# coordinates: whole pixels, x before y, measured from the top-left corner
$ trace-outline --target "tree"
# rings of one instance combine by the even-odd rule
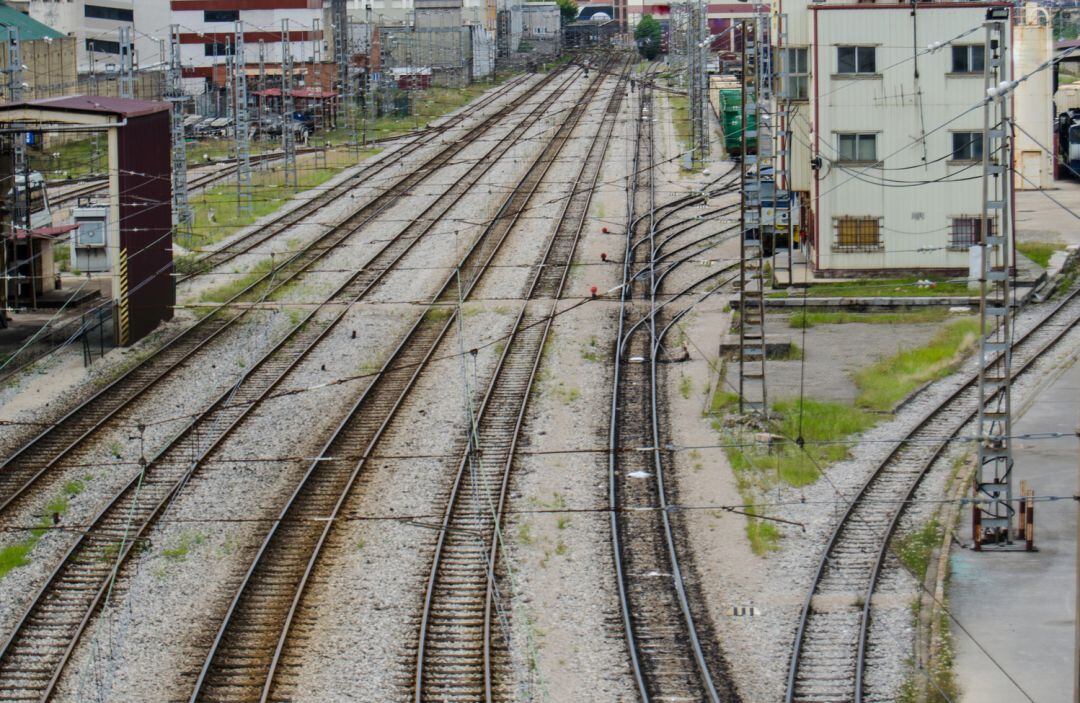
[[[636,26],[634,34],[639,53],[644,58],[648,60],[654,59],[659,55],[661,47],[662,28],[659,22],[649,14],[645,14]]]
[[[555,0],[559,8],[561,19],[561,24],[565,25],[566,24],[572,22],[577,18],[579,9],[576,0]]]

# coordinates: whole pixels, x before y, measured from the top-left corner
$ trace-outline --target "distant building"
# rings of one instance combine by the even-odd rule
[[[0,26],[17,29],[19,36],[22,68],[21,81],[27,85],[23,92],[23,98],[29,100],[62,95],[74,91],[76,84],[76,39],[65,35],[37,21],[6,4],[0,3]],[[0,50],[0,70],[6,71],[10,68],[9,49],[4,42]],[[6,92],[6,84],[0,87]]]
[[[135,3],[131,0],[65,0],[61,2],[54,0],[29,0],[29,13],[32,18],[52,28],[61,34],[73,36],[76,42],[77,62],[79,71],[88,71],[95,68],[104,72],[106,64],[118,64],[120,53],[118,29],[123,26],[130,26],[134,23]],[[145,2],[152,4],[163,0],[140,0],[140,6]]]
[[[561,12],[556,2],[528,2],[522,5],[523,12],[522,29],[523,35],[531,39],[557,39],[561,25]]]
[[[287,41],[297,62],[309,60],[313,54],[325,55],[324,39],[325,13],[321,0],[157,0],[29,0],[30,16],[62,33],[74,36],[77,42],[79,71],[105,73],[120,60],[119,29],[124,26],[133,28],[134,57],[136,66],[143,69],[158,67],[165,62],[170,25],[180,25],[181,59],[186,77],[206,77],[212,76],[212,65],[223,62],[227,47],[232,41],[236,21],[244,21],[249,62],[257,61],[259,41],[263,42],[266,62],[276,65],[281,62],[281,21],[288,20]]]

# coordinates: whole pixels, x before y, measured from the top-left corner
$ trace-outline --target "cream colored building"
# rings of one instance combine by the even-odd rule
[[[773,9],[773,36],[787,37],[776,56],[783,62],[784,90],[791,98],[789,119],[776,130],[779,135],[791,126],[790,144],[780,142],[777,153],[791,173],[790,188],[800,194],[808,263],[818,275],[833,276],[913,271],[951,274],[968,271],[970,246],[979,238],[981,203],[982,110],[977,107],[984,94],[984,22],[990,3],[926,2],[906,4],[777,2]],[[946,44],[931,53],[926,48],[938,42]],[[775,31],[781,21],[784,32]]]

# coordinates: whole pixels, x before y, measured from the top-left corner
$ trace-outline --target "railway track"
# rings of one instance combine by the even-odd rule
[[[703,643],[688,598],[668,511],[660,433],[656,357],[659,353],[657,330],[657,251],[656,232],[658,209],[655,197],[653,122],[639,117],[648,114],[652,95],[646,84],[642,90],[633,170],[635,177],[628,205],[628,230],[611,411],[609,475],[609,502],[614,561],[623,623],[633,675],[641,700],[723,701],[730,698],[726,682],[715,678],[713,660]],[[659,510],[633,510],[648,507]]]
[[[422,140],[444,132],[461,121],[464,117],[474,113],[478,107],[484,107],[499,95],[495,94],[475,104],[468,106],[463,112],[453,116],[446,122],[435,126],[399,135],[368,140],[365,145],[388,144],[408,140]],[[55,207],[63,207],[82,198],[106,191],[109,185],[106,178],[90,178],[77,187],[63,193],[51,201]],[[226,167],[214,172],[197,176],[188,183],[189,189],[198,189],[231,176],[236,172],[235,158],[227,158],[206,163],[228,164]],[[277,161],[283,159],[283,152],[274,151],[252,155],[251,160],[253,164]],[[313,147],[300,147],[296,149],[297,156],[318,152],[321,148]],[[526,76],[518,76],[507,83],[503,89],[511,88],[526,80]],[[55,187],[60,183],[50,183],[49,187]]]
[[[380,196],[362,206],[350,216],[235,295],[222,306],[204,317],[158,349],[136,366],[91,396],[21,447],[0,465],[0,517],[34,484],[131,404],[195,357],[212,342],[247,316],[252,311],[248,305],[236,309],[236,304],[262,300],[295,280],[411,189],[451,161],[468,143],[463,139],[448,146],[415,172],[405,175]],[[525,104],[530,96],[521,95],[502,111],[489,117],[472,129],[466,137],[483,134],[507,114]]]
[[[899,520],[923,477],[941,460],[952,439],[978,414],[978,378],[971,374],[963,385],[929,410],[926,415],[886,457],[849,501],[848,508],[830,536],[803,604],[790,660],[786,703],[877,700],[896,693],[867,690],[865,673],[872,650],[869,640],[873,618],[874,597]],[[1080,323],[1080,289],[1074,290],[1014,342],[1012,350],[1013,374],[1019,378],[1033,369],[1036,361]],[[901,496],[906,498],[894,509],[883,508]]]
[[[420,620],[413,690],[414,701],[491,701],[512,697],[511,691],[499,685],[497,670],[507,667],[507,639],[494,615],[501,529],[511,475],[515,465],[515,452],[545,345],[620,108],[629,75],[625,64],[605,109],[599,129],[573,182],[588,186],[576,188],[558,216],[556,229],[537,267],[532,272],[521,307],[476,414],[474,426],[457,467],[438,534]]]
[[[66,207],[82,198],[107,192],[108,186],[107,179],[95,178],[88,181],[57,196],[50,201],[55,208],[62,208]],[[199,189],[236,173],[235,159],[230,158],[217,161],[212,163],[219,164],[227,164],[225,167],[212,172],[198,175],[188,182],[189,189]],[[276,161],[282,159],[283,155],[278,151],[269,153],[252,155],[251,159],[253,164]],[[307,147],[297,149],[298,156],[314,152],[318,149]]]
[[[484,98],[460,113],[452,117],[443,124],[419,134],[401,148],[374,162],[366,165],[350,178],[320,193],[296,208],[273,219],[266,224],[221,248],[210,251],[197,259],[193,265],[194,272],[179,276],[177,282],[182,283],[198,273],[215,269],[230,261],[255,249],[284,231],[307,220],[324,207],[338,200],[349,196],[359,183],[371,178],[435,141],[438,137],[494,102],[524,82],[527,78],[519,78],[510,82],[500,90]],[[468,134],[462,136],[449,148],[460,151],[470,140],[475,131],[471,130]],[[439,160],[442,153],[433,158]]]
[[[369,179],[400,162],[406,157],[432,142],[437,137],[488,106],[522,84],[528,78],[522,77],[507,83],[497,92],[491,94],[472,104],[444,123],[418,136],[398,150],[375,162],[367,164],[354,176],[323,192],[294,209],[275,218],[224,247],[206,253],[192,264],[192,271],[176,276],[179,284],[224,265],[240,256],[253,252],[261,245],[309,219],[322,208],[338,200],[349,196],[358,180]],[[225,304],[241,300],[255,287],[278,278],[283,267],[293,265],[299,257],[328,251],[330,247],[329,238],[339,228],[335,226],[274,269]],[[490,117],[446,149],[459,151],[472,135],[479,133],[478,129],[493,124]],[[0,377],[1,382],[22,372],[51,352],[46,352],[14,368]],[[491,117],[497,117],[517,107],[528,98],[528,94],[519,96],[504,110]],[[379,202],[383,196],[377,196],[364,208]],[[440,161],[444,151],[432,157],[436,161]],[[5,499],[0,487],[0,504]],[[184,334],[168,343],[176,343]],[[404,188],[397,190],[399,194],[408,191]],[[541,81],[548,80],[553,73]]]
[[[432,301],[428,311],[440,307],[451,310],[449,315],[421,315],[337,428],[281,510],[239,585],[206,657],[190,700],[240,701],[290,698],[277,689],[289,686],[285,652],[302,598],[334,523],[365,462],[347,457],[365,457],[371,454],[440,342],[456,321],[456,311],[450,307],[474,288],[528,203],[528,195],[534,192],[569,138],[584,111],[584,102],[570,112],[536,161]]]
[[[420,239],[544,114],[571,81],[570,77],[545,99],[444,194],[378,251],[372,259],[299,324],[246,374],[176,436],[95,518],[90,527],[75,543],[39,593],[0,652],[0,680],[8,685],[0,694],[1,701],[11,689],[16,700],[48,699],[78,639],[109,593],[111,579],[168,504],[201,464],[288,376],[343,319],[351,304],[365,297]],[[56,601],[63,601],[64,608],[55,608]]]

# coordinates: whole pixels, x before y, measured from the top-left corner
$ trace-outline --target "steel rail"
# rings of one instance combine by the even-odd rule
[[[623,354],[623,337],[626,320],[625,314],[620,313],[616,333],[612,397],[610,409],[609,452],[608,470],[609,518],[613,560],[621,615],[631,669],[641,700],[648,703],[650,699],[637,642],[631,610],[625,570],[622,561],[622,548],[618,516],[619,498],[617,482],[618,465],[616,449],[619,445],[619,404],[622,379],[620,360]],[[635,215],[641,168],[641,152],[644,97],[646,88],[642,83],[639,87],[635,126],[635,147],[627,187],[627,228],[626,233],[627,249],[623,265],[623,276],[620,294],[620,306],[625,308],[634,276],[632,267],[634,231],[640,219]]]
[[[92,434],[154,386],[169,375],[248,314],[252,308],[245,306],[238,311],[230,309],[231,305],[243,299],[261,299],[284,286],[329,254],[335,247],[373,219],[418,183],[427,178],[448,162],[468,144],[465,139],[454,142],[415,172],[404,176],[380,196],[362,206],[350,216],[233,296],[220,307],[204,317],[155,350],[151,355],[82,402],[17,450],[0,465],[0,514],[6,512],[17,498]],[[472,129],[469,134],[484,133],[531,97],[526,92]],[[545,84],[555,76],[554,72],[543,79]]]
[[[809,623],[812,615],[812,601],[831,561],[830,556],[840,542],[845,528],[849,526],[862,499],[900,457],[908,444],[906,440],[926,428],[943,413],[956,410],[955,405],[963,400],[962,396],[977,385],[977,377],[971,377],[927,412],[917,425],[908,432],[879,464],[848,503],[845,513],[834,528],[823,552],[811,585],[804,600],[792,649],[785,702],[796,703],[800,700],[798,693],[798,676]],[[852,693],[854,700],[861,701],[865,666],[867,635],[870,619],[870,602],[888,550],[889,543],[908,501],[926,474],[950,441],[946,440],[937,445],[930,456],[920,462],[921,466],[909,483],[906,498],[889,522],[881,540],[881,544],[867,580],[866,599],[861,614],[855,660],[855,689]],[[1018,339],[1014,340],[1010,352],[1016,357],[1028,340],[1035,339],[1034,335],[1047,328],[1060,313],[1080,300],[1080,288],[1074,290],[1042,317]],[[1080,313],[1073,311],[1073,318],[1046,342],[1014,372],[1014,377],[1021,375],[1033,367],[1035,361],[1064,338],[1080,321]],[[974,412],[965,412],[961,421],[954,424],[950,437],[954,435],[975,416]]]
[[[425,683],[436,674],[424,674],[432,665],[429,650],[430,633],[438,617],[473,622],[476,610],[482,610],[480,676],[482,691],[465,690],[469,681],[443,681],[443,687],[453,688],[456,695],[482,696],[487,703],[495,701],[494,680],[495,676],[492,637],[492,611],[495,594],[495,566],[498,562],[499,537],[511,471],[533,384],[578,241],[584,225],[628,79],[626,64],[605,106],[603,117],[574,179],[571,195],[565,200],[553,232],[527,286],[523,301],[471,426],[468,439],[451,486],[435,548],[420,621],[413,696],[415,702],[440,698],[439,692],[425,691]],[[483,524],[466,529],[475,537],[466,547],[452,541],[457,530],[459,497],[468,493],[466,481],[477,491],[476,479],[467,474],[478,450],[489,467],[480,483],[497,485],[497,496],[485,491],[492,514]],[[485,591],[479,602],[462,605],[460,595],[445,583],[444,565],[457,548],[470,553],[485,551],[482,572],[469,574],[484,579]],[[530,303],[541,297],[552,298],[548,311],[539,315],[529,313]],[[440,593],[453,600],[454,612],[437,614]],[[449,678],[472,677],[458,662],[449,674]],[[454,637],[470,639],[469,633],[457,632]],[[496,395],[501,401],[494,407]]]
[[[251,251],[284,230],[302,222],[311,215],[331,203],[352,194],[356,182],[369,179],[424,147],[435,142],[436,138],[494,102],[504,97],[526,81],[524,77],[520,80],[511,81],[452,117],[429,132],[421,133],[385,157],[364,164],[361,171],[331,188],[232,242],[206,253],[194,261],[196,272],[182,275],[177,278],[177,283],[182,283],[199,273],[214,269]],[[531,91],[527,91],[505,108],[498,110],[496,115],[505,113],[521,104]],[[561,69],[547,74],[532,90],[539,89],[555,75],[560,73]],[[475,127],[456,140],[457,144],[467,143],[476,132]],[[431,157],[437,160],[441,153]]]
[[[0,673],[9,659],[20,656],[11,650],[17,640],[33,640],[31,620],[47,621],[40,611],[65,588],[64,576],[77,577],[77,592],[83,592],[94,577],[101,583],[95,596],[87,605],[81,622],[74,628],[63,654],[52,666],[53,674],[40,698],[48,699],[83,631],[106,597],[112,580],[133,549],[187,480],[233,431],[339,323],[350,310],[349,305],[365,296],[387,275],[438,220],[519,138],[528,127],[513,130],[495,144],[468,174],[457,181],[448,192],[429,205],[414,221],[421,229],[416,233],[406,226],[323,303],[312,310],[286,337],[260,359],[244,376],[162,449],[95,518],[90,529],[80,537],[40,591],[0,653]],[[87,566],[73,562],[102,546],[102,537],[121,533],[122,526],[139,518],[133,533],[123,540],[114,565]],[[326,306],[345,304],[336,314],[308,326],[310,321]],[[523,121],[523,125],[533,125],[545,112],[539,106]],[[199,457],[187,465],[185,457],[196,451]],[[59,625],[55,622],[47,623],[53,632]],[[171,462],[170,454],[180,454]],[[238,392],[244,402],[237,402]],[[265,366],[270,374],[262,374]]]
[[[656,297],[663,278],[658,279],[656,270],[658,247],[655,241],[656,223],[654,219],[650,224],[648,269],[650,277],[649,296],[650,311],[648,317],[650,420],[652,442],[651,451],[662,526],[678,602],[690,641],[692,653],[709,700],[717,702],[721,699],[698,635],[698,628],[691,610],[671,522],[661,447],[660,414],[658,399],[657,357],[660,340],[657,336],[656,325],[658,310]]]
[[[332,457],[359,453],[337,450],[341,447],[359,447],[361,457],[369,456],[372,445],[382,436],[420,374],[456,317],[456,309],[443,320],[422,314],[345,417],[287,501],[246,572],[219,627],[189,699],[220,698],[221,688],[229,687],[235,675],[246,677],[248,688],[261,688],[260,700],[268,697],[287,636],[284,624],[290,624],[333,522],[365,462],[363,457],[350,467]],[[505,240],[509,227],[500,227],[517,193],[508,196],[494,219],[465,255],[455,273],[450,275],[429,306],[429,310],[457,300],[458,294],[469,294]],[[320,517],[329,515],[320,528],[292,518],[294,513],[306,514],[317,508]],[[250,664],[239,668],[229,663],[233,648],[245,649],[243,657]],[[297,564],[298,571],[284,574],[270,573],[274,563]],[[245,641],[257,637],[264,643]],[[537,161],[550,152],[546,148]]]
[[[447,116],[444,122],[418,130],[393,136],[382,137],[366,141],[368,146],[422,138],[441,133],[446,131],[458,123],[466,116],[483,107],[527,80],[526,74],[513,78],[504,84],[495,92],[470,105],[465,106],[465,110]],[[83,180],[86,184],[57,196],[54,205],[58,207],[69,202],[108,189],[108,178],[92,177]],[[227,164],[226,167],[213,172],[196,176],[200,181],[188,185],[193,188],[199,188],[234,174],[236,169],[235,158],[229,157],[222,159],[216,159],[194,166]],[[280,151],[270,151],[251,156],[252,163],[270,162],[284,159],[284,154]],[[323,148],[309,146],[297,148],[296,152],[298,156],[319,152]],[[63,182],[47,183],[48,187],[62,186]],[[353,146],[346,143],[342,146]]]
[[[654,181],[650,176],[650,205],[644,214],[634,219],[627,233],[628,240],[620,318],[612,412],[611,457],[609,461],[612,528],[617,577],[634,672],[642,699],[675,695],[706,698],[712,701],[724,700],[731,694],[726,690],[719,690],[703,649],[687,593],[668,508],[661,437],[657,365],[662,341],[673,321],[658,334],[656,327],[661,313],[671,302],[693,291],[698,286],[733,267],[726,266],[693,283],[665,302],[657,304],[657,296],[667,275],[697,254],[695,250],[675,259],[678,254],[700,242],[713,239],[724,232],[711,233],[663,254],[665,247],[704,222],[682,221],[661,227],[657,225],[704,198],[696,193],[656,208]],[[663,672],[658,652],[652,653],[652,671],[646,672],[637,653],[628,585],[624,584],[626,569],[622,562],[624,546],[619,537],[617,471],[627,476],[631,467],[619,465],[617,448],[626,444],[619,441],[620,415],[626,414],[636,427],[639,419],[634,413],[650,415],[648,419],[640,418],[642,425],[648,424],[649,438],[643,440],[650,446],[640,451],[650,453],[661,522],[659,529],[663,537],[663,546],[654,545],[656,559],[666,554],[676,602],[668,606],[677,609],[681,633],[676,638],[687,637],[688,653],[665,653],[676,662]],[[634,392],[625,389],[634,377],[623,375],[622,365],[633,348],[633,341],[648,328],[647,350],[650,360],[647,380],[641,379],[642,390]],[[627,327],[634,284],[646,285],[642,278],[647,273],[649,278],[647,291],[643,293],[649,304],[649,312]],[[632,266],[637,250],[648,243],[647,265],[634,274]],[[665,676],[675,680],[669,684],[677,690],[664,690],[658,680]],[[666,270],[658,274],[658,263],[673,258]],[[679,663],[679,659],[688,656],[694,664]],[[634,236],[639,226],[646,230],[635,240]],[[646,554],[644,568],[654,564]],[[668,629],[675,626],[673,622],[661,623]],[[660,232],[669,233],[658,240]]]

